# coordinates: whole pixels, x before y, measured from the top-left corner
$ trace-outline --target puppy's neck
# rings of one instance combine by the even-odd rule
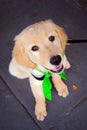
[[[31,71],[33,72],[31,72],[34,76],[38,77],[42,77],[44,74],[41,72],[36,69],[38,69],[43,71],[47,71],[45,68],[40,65],[39,66],[38,64],[36,68],[38,68]]]

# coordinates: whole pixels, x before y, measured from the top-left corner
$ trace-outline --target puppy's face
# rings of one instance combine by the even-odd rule
[[[54,72],[58,72],[57,73],[63,69],[63,57],[62,55],[65,49],[67,38],[67,37],[63,29],[58,26],[51,21],[49,20],[45,21],[43,21],[30,26],[23,30],[15,39],[16,41],[15,46],[13,52],[13,54],[16,58],[19,63],[25,66],[32,68],[37,67],[35,66],[40,65]],[[31,64],[30,66],[26,64]],[[17,49],[20,48],[22,49]],[[24,54],[21,54],[22,53]],[[28,61],[30,62],[27,62]]]

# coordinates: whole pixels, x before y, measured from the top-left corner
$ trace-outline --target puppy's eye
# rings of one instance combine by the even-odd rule
[[[39,48],[37,45],[34,45],[31,49],[32,51],[36,51],[40,49]]]
[[[55,40],[55,36],[49,36],[49,41],[53,42]]]

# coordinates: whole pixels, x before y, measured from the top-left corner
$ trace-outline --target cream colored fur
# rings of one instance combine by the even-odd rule
[[[63,64],[64,69],[68,69],[70,66],[70,65],[66,57],[67,56],[62,57],[62,54],[65,50],[67,40],[67,36],[63,29],[57,25],[55,24],[50,20],[45,20],[47,21],[42,21],[32,25],[24,29],[20,34],[15,37],[15,45],[13,49],[12,55],[12,59],[9,66],[9,72],[14,76],[20,79],[29,78],[32,91],[35,98],[36,103],[35,106],[35,113],[38,120],[44,120],[45,116],[47,116],[46,105],[46,100],[43,93],[42,88],[42,81],[37,80],[30,74],[32,73],[37,76],[41,76],[42,74],[36,70],[34,69],[37,67],[45,71],[46,71],[46,68],[54,70],[55,68],[56,67],[49,62],[51,57],[55,55],[60,55],[62,58],[61,64]],[[58,92],[59,96],[65,97],[69,94],[67,86],[63,82],[61,78],[55,73],[53,73],[52,76],[52,80],[56,89]],[[55,41],[53,42],[49,41],[48,37],[51,35],[54,35],[55,37]],[[35,46],[35,45],[39,47],[39,50],[35,51],[32,51],[32,47]]]

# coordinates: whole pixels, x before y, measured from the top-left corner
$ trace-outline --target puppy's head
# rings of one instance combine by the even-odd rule
[[[62,60],[63,62],[62,57],[63,59],[62,54],[64,53],[67,39],[67,36],[62,28],[55,24],[50,20],[46,20],[32,25],[24,29],[20,34],[15,37],[15,45],[13,51],[13,55],[16,59],[16,61],[21,65],[30,68],[34,68],[38,65],[40,65],[46,68],[55,72],[61,70],[63,66],[62,67],[62,63],[63,65]]]

